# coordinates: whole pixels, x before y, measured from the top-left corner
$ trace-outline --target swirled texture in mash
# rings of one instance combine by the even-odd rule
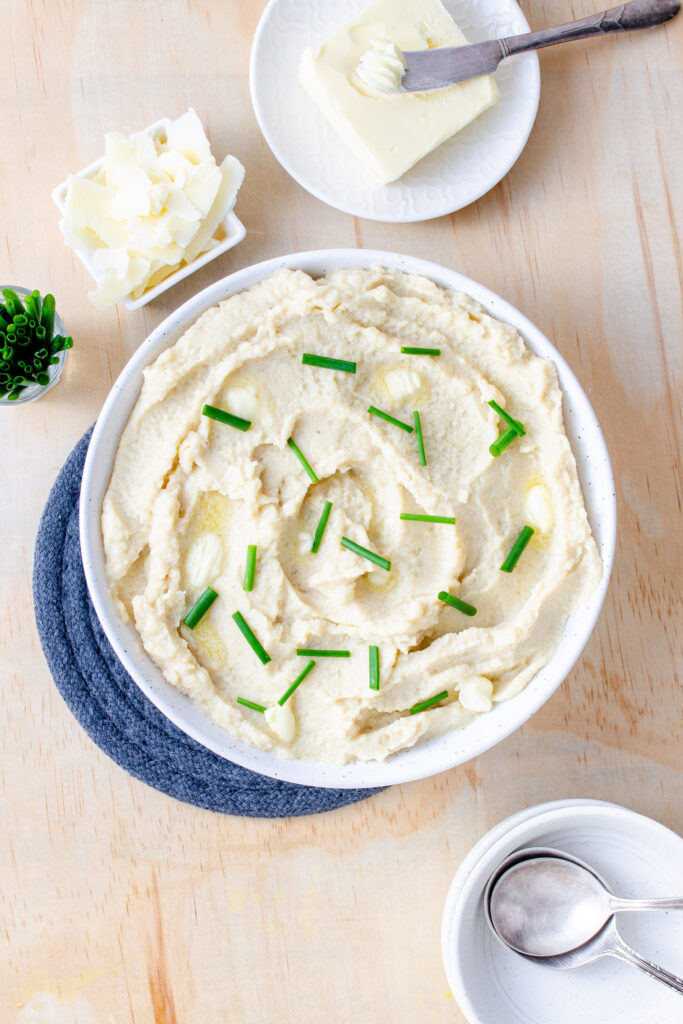
[[[384,758],[423,739],[459,726],[518,693],[552,656],[572,607],[596,585],[601,572],[562,418],[555,365],[532,354],[515,330],[489,316],[477,302],[413,275],[377,268],[339,271],[317,281],[300,271],[284,270],[209,310],[146,370],[139,400],[122,435],[102,515],[107,575],[121,615],[134,621],[145,648],[167,678],[237,739],[287,757],[332,763]],[[263,714],[236,704],[238,695],[271,709],[306,664],[296,648],[345,648],[351,658],[321,658],[285,705],[286,711]],[[524,425],[527,432],[494,459],[488,449],[505,426],[488,404],[492,398]],[[371,404],[411,425],[414,409],[420,413],[428,464],[421,466],[415,436],[367,413]],[[192,603],[209,583],[220,595],[193,632],[180,622]],[[512,574],[499,568],[523,525],[530,523],[537,530]],[[356,374],[302,365],[304,351],[355,361]],[[201,415],[205,402],[252,421],[245,433]],[[263,666],[233,621],[239,610],[272,660]],[[391,560],[390,573],[341,546],[343,535]],[[401,512],[456,516],[456,525],[401,521]],[[368,645],[380,647],[380,689],[369,689]],[[311,554],[313,534],[326,501],[333,505],[320,550]],[[258,546],[254,589],[242,589],[248,544]],[[478,609],[472,618],[436,599],[444,589]],[[286,442],[292,437],[319,477],[313,484]],[[448,696],[436,708],[410,715],[411,706],[446,690]],[[401,346],[440,347],[439,357],[401,355]]]

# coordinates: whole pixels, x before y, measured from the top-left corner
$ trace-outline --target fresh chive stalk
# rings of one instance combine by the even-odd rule
[[[391,562],[387,559],[359,545],[346,537],[341,537],[341,545],[350,551],[372,562],[387,571],[391,570]]]
[[[202,409],[202,415],[226,425],[230,426],[245,433],[251,427],[251,421],[245,419],[234,415],[226,411],[208,404],[205,404]]]
[[[518,421],[512,418],[508,413],[504,411],[498,403],[491,399],[488,403],[491,408],[506,422],[508,426],[515,431],[515,433],[522,437],[526,432],[524,426]]]
[[[435,357],[441,355],[441,349],[437,348],[433,348],[416,346],[401,346],[401,354],[425,356],[430,356]]]
[[[492,443],[489,447],[490,454],[494,457],[498,457],[508,446],[520,436],[518,432],[514,428],[509,427],[500,435],[496,441]]]
[[[238,611],[231,616],[244,637],[263,665],[265,665],[272,660],[270,656],[265,650],[248,624],[241,613]]]
[[[317,649],[299,648],[296,653],[300,656],[321,657],[347,658],[351,656],[351,652],[348,650],[326,649]]]
[[[244,591],[250,592],[253,590],[256,565],[257,549],[257,545],[248,545],[243,585]]]
[[[326,501],[317,526],[314,536],[311,549],[311,553],[317,553],[321,544],[330,514],[332,506],[332,502]]]
[[[192,606],[182,621],[189,629],[193,630],[206,613],[217,598],[218,594],[212,587],[207,586],[197,600]]]
[[[302,354],[302,364],[321,368],[325,368],[355,374],[357,367],[357,363],[355,362],[307,353]]]
[[[421,425],[420,416],[418,411],[414,411],[413,416],[420,460],[421,465],[424,466],[427,464]]]
[[[526,524],[521,531],[509,553],[502,565],[500,566],[500,570],[509,573],[513,571],[521,555],[534,533],[534,529]]]
[[[305,667],[285,692],[278,700],[278,705],[283,706],[315,666],[315,660],[311,660]]]
[[[455,517],[450,517],[425,514],[418,514],[400,513],[400,519],[406,521],[418,521],[422,522],[455,525],[456,521]]]
[[[313,483],[318,483],[318,477],[308,461],[291,437],[287,441],[288,446],[290,447],[296,456],[309,477]]]
[[[0,306],[0,397],[12,401],[17,400],[27,386],[35,384],[45,388],[50,382],[49,367],[59,362],[58,353],[73,346],[73,338],[59,335],[53,336],[55,311],[54,297],[47,294],[41,304],[40,293],[36,290],[26,296],[23,303],[15,289],[5,288],[2,293],[4,301]]]
[[[435,696],[426,700],[414,704],[410,709],[410,714],[412,715],[426,710],[440,703],[448,697],[448,691],[443,691]]]
[[[445,591],[441,591],[438,595],[438,600],[452,607],[469,616],[475,616],[478,610],[473,606],[453,595]]]
[[[371,405],[368,410],[370,414],[382,419],[387,422],[409,433],[414,432],[414,427],[386,413]]]
[[[264,706],[241,697],[237,697],[236,700],[237,703],[248,708],[261,713],[265,713],[266,708]]]
[[[380,687],[379,651],[378,645],[369,645],[369,688],[373,690],[378,691]]]

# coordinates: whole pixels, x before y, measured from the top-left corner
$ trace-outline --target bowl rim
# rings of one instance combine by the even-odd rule
[[[290,254],[247,266],[210,285],[182,304],[153,330],[124,367],[104,403],[93,431],[84,467],[79,506],[81,552],[88,589],[100,623],[119,660],[145,694],[167,718],[198,743],[230,761],[274,779],[325,788],[370,788],[410,781],[436,774],[481,754],[519,728],[547,701],[575,664],[597,621],[609,582],[616,540],[616,499],[611,465],[598,420],[571,369],[547,338],[522,313],[491,290],[456,271],[421,258],[379,250],[359,249],[324,249]],[[382,761],[352,762],[342,766],[286,759],[242,743],[214,723],[186,697],[168,683],[143,650],[135,629],[120,620],[106,584],[100,523],[101,503],[109,482],[120,434],[138,397],[142,381],[142,370],[167,348],[208,308],[283,268],[300,269],[316,277],[341,268],[365,268],[377,265],[421,275],[448,289],[465,292],[481,303],[490,314],[516,327],[532,351],[554,361],[563,395],[565,425],[576,460],[589,518],[603,563],[603,577],[580,611],[583,618],[575,635],[571,634],[578,612],[570,617],[555,655],[514,699],[500,703],[467,726],[426,741]],[[576,445],[583,445],[582,455],[589,469],[577,457]],[[588,488],[582,479],[582,471],[591,472]],[[590,446],[582,440],[585,433],[590,439]],[[595,519],[596,508],[600,507],[600,519]]]

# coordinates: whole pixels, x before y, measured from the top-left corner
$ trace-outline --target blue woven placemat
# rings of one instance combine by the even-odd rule
[[[87,589],[80,555],[78,505],[83,468],[92,429],[74,447],[54,485],[42,516],[36,544],[33,577],[34,604],[39,636],[52,676],[66,704],[93,741],[120,766],[150,786],[187,803],[228,814],[258,817],[283,817],[311,814],[334,809],[372,795],[378,790],[335,790],[295,785],[264,777],[226,760],[204,748],[172,724],[144,695],[117,659],[99,623]]]

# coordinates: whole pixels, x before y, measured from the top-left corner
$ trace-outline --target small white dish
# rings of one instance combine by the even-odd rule
[[[246,234],[246,229],[231,208],[219,225],[213,236],[219,238],[219,245],[199,255],[196,259],[177,270],[155,286],[147,290],[137,299],[125,298],[120,301],[129,311],[137,310],[156,298],[168,289],[242,241]],[[68,179],[52,190],[51,197],[64,217],[68,183]],[[104,156],[77,172],[76,176],[83,178],[93,178],[104,164]],[[73,250],[94,279],[99,280],[93,268],[93,262],[90,254],[77,250]],[[148,133],[166,127],[171,123],[171,119],[164,117],[141,131]]]
[[[600,427],[587,398],[567,363],[542,333],[522,313],[487,288],[457,272],[420,258],[375,250],[331,249],[289,255],[247,267],[213,284],[183,304],[153,331],[120,374],[102,409],[91,440],[83,474],[80,505],[81,548],[87,584],[100,622],[119,659],[149,699],[183,731],[215,753],[264,775],[295,783],[333,788],[375,787],[400,783],[442,772],[479,754],[500,741],[529,719],[557,689],[579,656],[597,620],[608,585],[616,538],[616,501],[610,461]],[[603,565],[602,581],[567,621],[556,655],[514,699],[500,703],[468,725],[401,752],[383,762],[355,762],[341,766],[287,760],[237,741],[169,683],[143,650],[136,630],[119,618],[107,586],[100,521],[102,504],[109,482],[120,436],[139,396],[144,368],[174,343],[205,310],[233,294],[254,285],[281,268],[300,269],[316,277],[338,269],[380,265],[428,277],[442,287],[469,294],[496,317],[516,327],[534,352],[554,362],[564,397],[563,410],[566,430],[575,456],[589,519]]]
[[[532,963],[506,948],[493,934],[484,917],[483,892],[489,877],[507,855],[526,846],[549,846],[573,854],[596,868],[616,894],[627,897],[680,896],[683,891],[683,839],[659,823],[623,807],[599,800],[558,800],[523,810],[497,825],[472,848],[455,875],[445,903],[441,932],[442,954],[450,988],[469,1024],[612,1024],[663,1024],[683,1019],[682,997],[630,966],[609,958],[577,970],[561,970]],[[683,974],[683,911],[620,914],[619,929],[625,940],[644,956],[679,975]]]
[[[327,204],[352,215],[387,222],[416,222],[449,214],[475,201],[496,185],[511,168],[523,150],[534,123],[540,95],[540,76],[537,54],[528,52],[502,64],[495,74],[501,95],[498,103],[388,186],[375,185],[298,83],[297,72],[302,52],[309,46],[319,44],[344,23],[356,17],[371,5],[372,0],[347,0],[341,5],[335,0],[271,0],[261,18],[253,41],[250,64],[250,88],[255,114],[264,137],[280,164],[303,188]],[[530,31],[528,23],[515,0],[444,0],[444,5],[472,43]]]

